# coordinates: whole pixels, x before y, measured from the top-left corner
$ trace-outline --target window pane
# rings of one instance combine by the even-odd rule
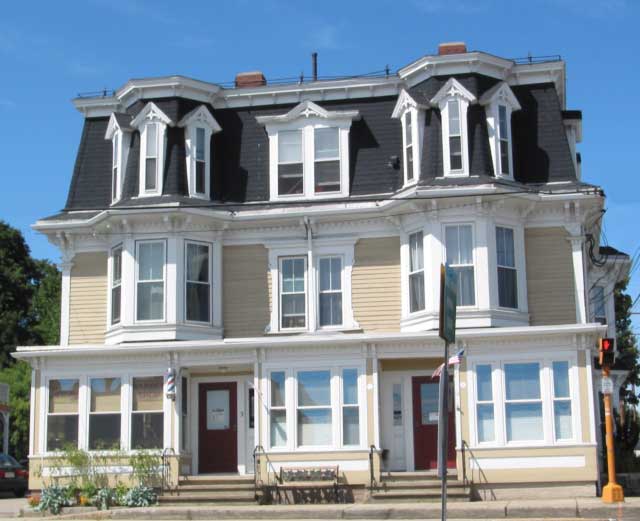
[[[500,142],[501,170],[502,174],[509,174],[509,162],[508,149],[509,145],[508,141],[502,140]]]
[[[558,361],[552,363],[553,371],[554,393],[554,398],[567,398],[570,396],[569,381],[569,369],[567,361]]]
[[[554,401],[554,413],[555,435],[556,439],[560,440],[563,439],[572,439],[572,428],[571,405],[570,400]]]
[[[450,137],[450,166],[451,170],[461,170],[462,168],[461,137]]]
[[[49,416],[47,427],[47,450],[50,451],[62,450],[69,447],[78,448],[78,414],[71,415]]]
[[[89,450],[107,450],[120,449],[121,434],[120,430],[121,420],[121,415],[119,414],[90,414],[89,419]]]
[[[76,379],[65,379],[61,380],[49,380],[49,413],[78,413],[78,399],[79,381]]]
[[[439,399],[438,396],[438,383],[430,383],[426,384],[420,384],[421,416],[421,425],[430,425],[437,424],[438,420]]]
[[[603,324],[606,324],[606,312],[605,308],[604,287],[600,286],[595,286],[592,290],[592,301],[594,317],[595,320]]]
[[[355,369],[345,369],[342,371],[343,387],[343,404],[358,404],[358,392],[357,387],[358,371]]]
[[[495,440],[494,417],[494,409],[493,404],[477,404],[477,419],[478,441],[481,442],[491,442]]]
[[[153,377],[137,377],[133,378],[133,392],[132,401],[133,411],[161,411],[163,408],[163,392],[164,380],[162,376],[155,376]]]
[[[271,446],[274,447],[285,446],[287,441],[286,424],[286,412],[283,410],[272,410],[270,415],[271,419],[270,418]]]
[[[460,135],[460,125],[459,102],[457,101],[449,101],[448,104],[449,133],[451,135]]]
[[[474,273],[473,267],[464,267],[462,268],[453,268],[457,278],[458,285],[457,306],[471,306],[475,305],[475,296]]]
[[[205,128],[196,128],[196,160],[201,161],[205,160]]]
[[[137,302],[137,320],[141,321],[146,320],[162,320],[164,315],[164,282],[146,282],[144,283],[138,283]]]
[[[333,161],[323,161],[315,163],[315,193],[334,192],[340,192],[340,160],[335,160]]]
[[[285,406],[285,372],[272,372],[271,375],[271,407],[281,406]]]
[[[425,308],[424,274],[422,271],[410,275],[409,279],[410,285],[410,312],[415,312]]]
[[[513,400],[540,399],[540,384],[539,363],[516,363],[514,364],[505,364],[505,374],[506,400]]]
[[[402,417],[403,413],[402,398],[402,384],[393,384],[393,426],[402,426],[403,422],[403,418]]]
[[[157,156],[157,124],[150,124],[146,126],[146,148],[147,156],[153,157]]]
[[[320,326],[334,326],[342,324],[342,293],[327,293],[320,295]]]
[[[476,365],[477,401],[493,401],[492,390],[492,369],[490,365]]]
[[[407,162],[406,171],[408,180],[412,180],[414,176],[413,167],[413,148],[411,147],[407,147],[406,152]]]
[[[446,260],[447,264],[454,265],[459,264],[459,258],[460,260],[459,251],[459,235],[457,226],[448,226],[445,230],[445,238]]]
[[[320,291],[335,290],[341,290],[341,277],[342,261],[340,257],[332,257],[328,258],[320,258]]]
[[[205,175],[205,163],[202,161],[196,161],[196,170],[195,175],[196,173],[195,182],[196,186],[195,187],[197,193],[201,194],[205,193],[206,188]]]
[[[317,406],[330,405],[330,371],[303,371],[298,373],[298,406]]]
[[[314,130],[315,160],[324,159],[334,159],[339,157],[339,132],[338,128],[318,128]]]
[[[409,238],[410,252],[410,271],[413,272],[418,270],[422,270],[424,265],[423,244],[423,232],[416,232],[418,233],[411,234]]]
[[[278,133],[278,157],[279,163],[298,163],[302,161],[302,132],[298,130],[294,131],[282,131]]]
[[[472,229],[470,225],[465,225],[457,227],[459,231],[460,251],[460,264],[473,264],[473,248]]]
[[[406,146],[408,146],[412,144],[412,113],[409,109],[406,114],[405,118],[405,142]]]
[[[286,195],[299,194],[303,193],[303,167],[302,163],[294,163],[290,164],[280,164],[278,167],[278,191],[279,195]]]
[[[306,321],[306,315],[305,294],[286,294],[282,296],[282,328],[300,328],[305,327]]]
[[[132,427],[131,448],[135,450],[144,449],[155,449],[162,448],[163,444],[163,413],[134,413],[131,415]]]
[[[345,407],[343,410],[343,445],[359,445],[359,407]]]
[[[90,380],[91,395],[90,412],[119,412],[121,408],[121,382],[120,378],[98,378]]]
[[[112,289],[111,300],[111,318],[112,324],[116,324],[120,322],[121,312],[121,286],[118,286]]]
[[[157,159],[153,158],[146,159],[145,174],[145,190],[150,190],[148,191],[156,190],[157,168]]]
[[[164,266],[165,261],[164,254],[164,242],[144,242],[138,244],[138,280],[142,281],[147,280],[163,280]]]
[[[112,259],[112,284],[115,285],[121,282],[122,265],[122,248],[118,247],[113,250]]]
[[[507,441],[522,441],[543,440],[542,405],[541,403],[511,403],[506,405]]]
[[[298,446],[331,445],[332,441],[331,409],[306,409],[304,410],[298,410],[297,418],[298,422]]]
[[[507,115],[507,111],[505,105],[499,105],[499,137],[502,139],[508,139]]]
[[[209,282],[209,245],[203,244],[187,243],[187,281]]]
[[[188,282],[186,288],[187,311],[186,318],[189,321],[206,322],[210,322],[210,312],[209,308],[210,302],[210,288],[209,284],[194,283]]]
[[[498,274],[499,298],[499,304],[501,307],[516,308],[518,307],[517,290],[517,273],[514,269],[498,267]]]
[[[497,260],[498,265],[502,266],[515,268],[514,236],[514,232],[511,228],[497,227],[496,232]]]

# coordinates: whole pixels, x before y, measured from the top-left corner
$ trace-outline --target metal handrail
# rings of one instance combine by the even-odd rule
[[[373,490],[377,483],[376,484],[374,473],[373,453],[377,450],[374,444],[370,445],[369,456],[369,462],[370,484],[370,489]]]
[[[466,467],[467,463],[466,452],[468,452],[471,460],[475,461],[475,466],[478,471],[478,478],[479,483],[488,483],[488,480],[484,472],[480,466],[476,457],[468,444],[465,440],[462,440],[462,448],[463,482],[465,486],[469,486],[470,489],[474,485],[473,469],[471,469],[471,479],[469,480],[467,476],[467,469]],[[493,490],[490,488],[491,499],[496,500],[497,498]]]
[[[168,490],[168,485],[170,481],[170,476],[171,472],[169,458],[177,455],[172,447],[168,447],[163,449],[162,456],[162,467],[161,472],[162,478],[161,489],[161,493],[164,494],[165,490]]]

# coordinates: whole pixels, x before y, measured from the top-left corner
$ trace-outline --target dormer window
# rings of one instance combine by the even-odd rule
[[[404,156],[405,174],[407,182],[411,182],[414,178],[413,155],[412,115],[412,111],[407,111],[404,117]]]
[[[120,196],[120,185],[119,162],[119,143],[121,138],[120,133],[116,133],[113,138],[112,155],[112,203],[116,203]]]
[[[422,149],[421,145],[423,138],[425,111],[426,107],[417,103],[407,92],[403,90],[400,95],[392,114],[392,118],[400,119],[402,127],[403,151],[403,162],[404,186],[410,185],[416,182],[420,175],[420,169],[422,153]]]
[[[257,118],[258,122],[266,127],[270,144],[270,200],[330,197],[346,197],[349,193],[349,133],[352,121],[360,116],[357,111],[328,111],[310,101],[305,101],[287,113],[279,116],[262,116]]]
[[[476,102],[475,96],[471,93],[455,78],[450,78],[431,101],[431,105],[439,107],[441,114],[444,176],[468,176],[470,169],[469,165],[467,111],[469,105]]]
[[[490,145],[494,170],[496,177],[513,178],[512,137],[511,120],[512,112],[521,109],[520,104],[509,86],[502,81],[490,89],[481,97],[480,104],[485,106]]]
[[[200,105],[183,117],[177,126],[185,129],[185,141],[189,196],[210,199],[211,193],[211,166],[212,162],[211,155],[211,139],[213,134],[222,130],[220,126],[205,105]]]
[[[112,113],[108,125],[104,138],[112,141],[111,191],[111,200],[113,205],[120,200],[122,196],[122,189],[124,185],[124,176],[130,143],[130,136],[133,129],[130,124],[131,118],[128,114],[116,113]]]
[[[130,125],[139,130],[141,139],[140,148],[139,197],[163,195],[163,178],[166,143],[166,126],[174,126],[174,122],[152,102],[149,102],[132,121]]]

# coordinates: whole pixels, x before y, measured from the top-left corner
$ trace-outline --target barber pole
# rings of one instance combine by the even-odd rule
[[[167,372],[166,385],[166,397],[174,401],[176,396],[176,391],[175,380],[176,382],[175,370],[172,368],[168,368]]]

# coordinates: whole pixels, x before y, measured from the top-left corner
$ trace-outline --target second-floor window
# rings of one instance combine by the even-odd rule
[[[475,306],[475,282],[473,252],[473,234],[471,225],[450,225],[446,226],[445,237],[446,261],[456,274],[458,287],[458,306]]]
[[[186,288],[186,320],[190,321],[207,323],[210,322],[211,312],[211,281],[210,258],[210,245],[206,243],[186,242],[186,274],[185,278]]]
[[[497,266],[499,307],[518,308],[517,273],[515,259],[514,234],[513,229],[504,227],[496,227]]]
[[[136,299],[136,321],[164,320],[165,298],[165,270],[166,242],[162,239],[152,241],[141,241],[137,243],[137,253],[136,258],[137,262]]]
[[[410,312],[416,312],[425,309],[424,266],[423,241],[423,232],[420,231],[409,235],[409,288]]]
[[[123,249],[121,244],[112,249],[111,296],[111,324],[114,325],[119,323],[121,319],[122,273],[122,257]]]
[[[278,196],[302,194],[304,191],[304,176],[302,142],[302,131],[298,130],[282,131],[278,133]]]
[[[301,329],[305,328],[307,324],[306,317],[306,282],[307,261],[306,257],[289,257],[280,259],[280,274],[281,324],[281,329]]]
[[[593,312],[593,318],[595,322],[606,325],[607,323],[605,300],[605,291],[603,286],[594,286],[591,291],[591,297]]]
[[[343,321],[342,296],[342,257],[323,257],[319,259],[319,319],[320,327],[342,325]]]

